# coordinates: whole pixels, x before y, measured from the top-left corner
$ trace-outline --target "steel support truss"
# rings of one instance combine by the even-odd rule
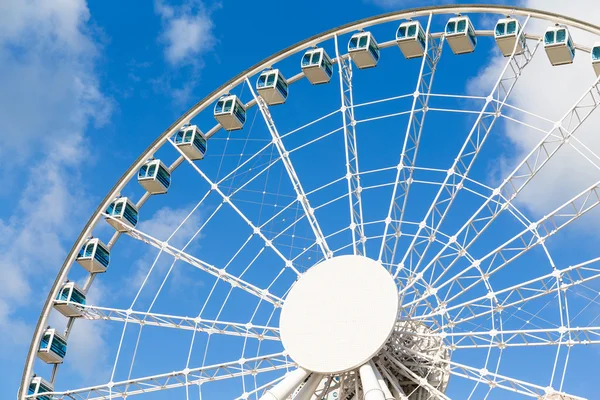
[[[352,62],[349,55],[343,56],[339,53],[338,39],[337,34],[334,38],[335,49],[339,75],[342,119],[345,145],[346,171],[346,177],[348,186],[348,190],[350,214],[350,228],[352,236],[352,241],[353,251],[355,255],[366,255],[366,237],[364,231],[361,194],[362,190],[360,182],[360,175],[358,162],[358,153],[356,137],[356,123],[354,111],[352,80]]]
[[[428,236],[435,237],[440,226],[444,220],[472,167],[482,147],[489,135],[495,123],[500,116],[503,107],[521,75],[523,70],[530,62],[539,46],[539,40],[534,49],[530,50],[528,45],[525,45],[522,53],[516,54],[516,44],[498,79],[486,100],[462,147],[447,174],[442,185],[438,191],[421,224],[419,229],[424,230],[428,225],[434,228],[426,231]],[[397,267],[394,275],[397,276],[400,271],[410,274],[416,270],[432,242],[430,241],[424,244],[424,248],[417,248],[414,238]],[[419,255],[416,265],[405,266],[405,263],[409,255],[414,252]],[[520,33],[522,35],[529,19],[526,20]]]
[[[52,395],[53,400],[63,400],[67,399],[78,400],[105,400],[117,398],[126,398],[130,396],[194,385],[200,385],[207,382],[250,376],[254,376],[261,373],[286,369],[295,366],[286,357],[284,352],[262,356],[196,368],[182,370],[163,374],[116,382],[110,382],[106,384],[62,392],[51,392],[47,395]],[[25,398],[36,398],[31,395]]]
[[[451,267],[456,264],[460,256],[455,258],[447,267],[439,263],[439,259],[451,243],[460,242],[466,251],[496,219],[500,213],[508,208],[513,200],[558,151],[571,138],[584,122],[600,105],[600,77],[586,91],[544,137],[515,168],[493,192],[490,196],[437,254],[418,274],[423,274],[433,266],[438,265],[442,268],[442,272],[431,285],[434,286],[446,275]],[[594,197],[596,187],[592,186],[588,191],[578,195],[564,205],[567,209],[559,211],[566,211],[570,217],[577,218],[581,213],[580,204],[588,195]],[[541,224],[552,234],[556,233],[556,227],[551,229],[547,224],[545,218],[537,223],[532,224],[529,230],[532,235],[537,235],[536,243],[544,243],[539,240],[540,235],[544,235]],[[507,201],[500,201],[503,197]]]
[[[192,317],[163,314],[131,310],[127,310],[91,305],[82,305],[78,303],[61,301],[57,301],[56,304],[68,304],[80,310],[82,319],[93,320],[113,321],[126,323],[138,324],[144,326],[152,326],[203,332],[210,334],[219,334],[244,337],[245,338],[254,338],[260,340],[271,340],[280,341],[279,329],[274,327],[262,326],[255,325],[251,323],[238,323],[215,320],[210,320],[198,317]]]
[[[319,224],[315,216],[314,209],[310,206],[309,201],[290,159],[290,154],[286,149],[267,105],[262,97],[257,96],[247,76],[246,83],[261,112],[266,125],[271,135],[273,144],[275,145],[297,196],[297,200],[301,205],[313,233],[315,235],[316,243],[320,248],[325,258],[330,258],[333,254],[329,248]]]
[[[401,229],[404,218],[409,192],[412,182],[420,140],[428,109],[428,105],[437,66],[442,54],[444,40],[444,36],[433,38],[430,32],[431,21],[433,16],[430,14],[426,29],[426,44],[414,95],[399,163],[397,167],[397,172],[388,213],[385,222],[385,228],[379,255],[379,261],[388,264],[393,265],[399,239],[402,233]]]

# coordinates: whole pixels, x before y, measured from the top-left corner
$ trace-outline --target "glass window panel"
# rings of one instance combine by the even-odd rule
[[[215,112],[220,113],[223,111],[223,101],[218,101],[215,108]]]
[[[446,27],[446,33],[448,33],[450,34],[455,32],[455,25],[456,25],[454,21],[450,22],[449,21]]]
[[[191,143],[194,131],[195,130],[191,129],[185,132],[185,137],[183,142],[186,143]]]
[[[357,48],[358,38],[356,37],[352,37],[349,43],[349,49],[355,49]]]
[[[311,54],[308,53],[304,55],[302,59],[302,66],[308,66],[310,63],[311,58]]]
[[[89,243],[91,244],[87,244],[84,254],[84,257],[90,257],[93,255],[94,247],[94,243]]]
[[[554,42],[554,31],[547,31],[545,34],[544,38],[545,44],[553,44]]]
[[[257,87],[259,87],[260,88],[265,86],[265,81],[266,77],[265,74],[261,74],[258,79]]]
[[[466,24],[467,26],[466,20],[462,19],[463,20],[459,20],[457,24],[457,32],[465,32],[466,30]]]
[[[154,176],[156,169],[156,164],[154,164],[150,166],[148,170],[148,176],[153,177],[154,177]]]
[[[360,37],[359,42],[359,48],[365,48],[367,45],[368,38],[365,34],[365,36]]]
[[[507,24],[507,32],[508,34],[512,34],[516,33],[517,27],[517,23],[516,21],[512,21]]]
[[[559,43],[565,42],[566,38],[566,31],[565,29],[561,29],[557,31],[556,32],[556,42]]]
[[[315,65],[319,65],[320,61],[320,59],[321,53],[317,52],[312,55],[312,57],[311,64]]]
[[[415,25],[410,25],[408,29],[408,34],[406,34],[410,37],[414,37],[416,34],[417,30],[417,26]]]
[[[121,215],[122,209],[123,211],[123,204],[122,202],[118,202],[115,207],[112,215]]]
[[[404,26],[400,26],[397,33],[397,38],[401,39],[406,37],[406,27]]]
[[[497,36],[501,36],[504,35],[505,29],[505,24],[503,23],[498,23],[496,26],[495,32]]]
[[[268,75],[266,83],[267,86],[272,86],[274,84],[275,78],[276,73],[272,73]]]
[[[138,177],[140,178],[144,178],[146,176],[147,166],[148,165],[143,165],[140,169],[139,174],[138,172]],[[177,144],[177,141],[176,142]]]
[[[230,112],[232,108],[233,103],[233,99],[230,99],[226,101],[225,104],[223,111],[226,112]]]
[[[596,47],[594,47],[592,51],[592,59],[595,60],[600,60],[600,46]]]

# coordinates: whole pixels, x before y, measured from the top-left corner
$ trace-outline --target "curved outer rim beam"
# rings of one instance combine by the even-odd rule
[[[96,209],[78,237],[65,260],[52,286],[42,310],[28,351],[17,399],[24,400],[27,393],[22,389],[28,387],[35,359],[37,343],[41,340],[41,334],[52,309],[53,301],[66,278],[77,253],[85,240],[90,234],[93,228],[99,221],[103,212],[112,200],[134,176],[142,163],[150,157],[185,123],[189,121],[230,89],[242,83],[246,76],[255,75],[267,67],[298,52],[312,47],[323,41],[333,39],[335,35],[339,35],[362,29],[382,23],[434,14],[473,13],[489,13],[531,17],[563,24],[586,31],[593,34],[600,35],[600,26],[554,13],[546,12],[536,9],[479,4],[447,5],[423,7],[391,12],[377,16],[370,17],[334,28],[306,39],[276,53],[245,70],[216,89],[205,97],[179,118],[152,143],[135,161],[116,183]],[[218,130],[213,128],[211,132]]]

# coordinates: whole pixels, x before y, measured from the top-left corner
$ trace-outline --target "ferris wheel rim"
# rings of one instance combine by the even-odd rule
[[[27,395],[28,380],[33,376],[36,348],[40,340],[55,297],[74,261],[75,256],[96,224],[102,216],[103,211],[114,198],[119,195],[124,186],[131,180],[144,161],[153,156],[179,128],[205,109],[230,89],[243,83],[246,78],[256,74],[275,63],[322,42],[343,34],[381,24],[420,16],[468,13],[489,13],[532,17],[567,25],[600,36],[600,26],[574,18],[538,9],[514,6],[510,7],[492,4],[450,4],[443,5],[420,7],[389,12],[369,17],[333,28],[300,41],[267,57],[241,72],[211,92],[195,104],[157,137],[140,155],[123,174],[108,192],[84,226],[65,259],[47,296],[31,340],[18,393],[18,399],[24,400]],[[147,191],[142,198],[143,202],[150,196]]]

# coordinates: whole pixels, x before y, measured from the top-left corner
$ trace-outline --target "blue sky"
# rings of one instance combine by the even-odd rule
[[[199,99],[242,70],[277,51],[307,37],[345,23],[387,11],[414,6],[417,2],[392,0],[338,1],[311,3],[264,1],[259,5],[249,2],[89,2],[80,0],[9,2],[0,5],[0,165],[3,189],[0,193],[0,274],[0,333],[2,337],[0,392],[2,399],[15,395],[29,341],[44,299],[64,258],[92,211],[121,175],[153,139]],[[95,323],[81,328],[70,343],[69,354],[78,354],[66,368],[62,387],[102,383],[96,377],[109,374],[114,362],[114,344],[121,332],[120,326],[108,329]],[[520,203],[533,219],[552,209],[597,178],[597,171],[568,153],[541,176],[539,186],[524,194]],[[99,304],[127,308],[157,253],[130,239],[114,249],[114,265],[122,267],[118,273],[96,282],[90,296]],[[536,66],[540,78],[518,88],[514,104],[555,119],[593,81],[589,65],[582,61],[574,66],[587,75],[585,81],[574,74],[560,82],[558,73]],[[190,167],[177,176],[172,194],[144,207],[141,228],[163,239],[184,219],[208,187]],[[500,63],[489,42],[473,55],[443,60],[439,91],[478,94],[484,93]],[[213,282],[197,270],[175,271],[165,290],[169,295],[156,303],[157,309],[182,315],[196,315]],[[382,66],[386,72],[367,71],[356,76],[356,103],[413,91],[414,81],[395,79],[416,74],[418,63]],[[312,87],[305,83],[295,90],[301,100],[289,104],[290,114],[274,109],[282,133],[336,109],[339,93]],[[475,178],[490,184],[534,143],[513,127],[494,143],[501,151],[484,156],[487,163],[474,172]],[[233,216],[225,215],[211,237],[200,236],[189,249],[201,255],[207,249],[216,249],[211,262],[224,264],[230,256],[222,241],[229,229],[231,243],[239,245],[246,239],[242,227],[234,228]],[[590,244],[594,242],[590,223],[564,235],[565,248],[554,256],[561,263],[579,262],[591,257]],[[214,177],[222,177],[217,154],[237,154],[258,149],[269,136],[257,115],[256,143],[247,142],[248,148],[225,147],[224,141],[211,143],[215,157],[207,159],[207,171]],[[315,178],[310,187],[319,187],[334,175],[317,176],[321,169],[334,168],[340,154],[330,156],[327,149],[337,145],[324,141],[314,163],[298,163],[299,172]],[[138,361],[140,375],[177,370],[185,360],[186,343],[175,356],[165,356],[158,371],[152,364],[156,361],[146,353]],[[218,205],[218,199],[211,199],[177,234],[171,243],[180,249]],[[453,155],[440,150],[461,144],[441,134],[424,143],[431,150],[428,160],[444,169]],[[544,8],[582,18],[588,17],[587,0],[569,10],[561,1],[529,0],[522,5]],[[393,159],[397,154],[392,147],[384,150],[364,140],[374,155],[364,158],[364,170],[382,167],[381,159]],[[152,277],[140,298],[140,309],[148,306],[161,281]],[[556,81],[551,90],[562,99],[547,105],[542,94],[546,78]],[[376,122],[369,131],[376,140],[386,140],[385,132],[393,125]],[[518,366],[518,355],[505,361],[516,368],[516,375],[536,380],[540,376]],[[242,296],[230,299],[231,308],[222,311],[232,319],[247,299]],[[250,261],[262,244],[252,243],[233,271]],[[583,396],[591,396],[584,378],[581,384],[567,379],[567,386]],[[255,272],[248,279],[266,286],[275,276]],[[225,296],[224,288],[207,309],[207,318],[217,316],[219,295]],[[315,137],[325,128],[339,126],[337,119],[306,133]],[[210,349],[233,346],[228,356],[239,354],[234,342],[222,341]],[[160,343],[160,332],[148,333],[147,348]],[[442,133],[449,122],[434,119],[429,126]],[[155,267],[164,276],[171,262],[160,258]],[[190,339],[188,332],[177,332],[170,339],[174,343]],[[202,356],[203,338],[198,338],[192,358]],[[458,127],[467,127],[472,121],[467,117],[450,121]],[[247,194],[247,213],[259,213],[251,204],[258,199]],[[600,141],[582,133],[591,149],[598,149]],[[574,354],[572,363],[589,361],[588,353]],[[141,192],[131,185],[123,194],[135,197]],[[295,277],[285,275],[278,284],[285,288]],[[211,116],[197,119],[203,128],[208,130]],[[506,234],[514,234],[514,221],[506,221]],[[269,254],[259,260],[265,264],[278,262]],[[301,262],[307,267],[317,256],[309,254]],[[111,230],[101,226],[96,235],[107,237]],[[287,145],[292,148],[306,141],[291,138]],[[466,102],[457,105],[477,109],[482,104]],[[263,182],[277,192],[277,179]],[[569,190],[549,184],[562,179]],[[335,226],[336,212],[323,217]],[[544,256],[536,254],[522,262],[539,261]],[[136,331],[128,331],[126,341],[134,342]],[[298,60],[281,65],[291,72]],[[127,365],[122,365],[116,375],[127,374]],[[178,302],[183,290],[190,302]],[[124,357],[131,356],[132,348],[124,348]],[[521,353],[522,357],[537,354],[534,350]],[[236,162],[224,161],[223,171]],[[75,271],[73,279],[82,279],[81,271]],[[388,57],[401,61],[398,51]],[[512,278],[506,277],[501,282],[508,287]],[[265,318],[268,310],[261,310],[258,319]],[[491,24],[484,15],[477,22]],[[366,106],[364,118],[371,117]],[[432,195],[424,188],[422,196]]]

